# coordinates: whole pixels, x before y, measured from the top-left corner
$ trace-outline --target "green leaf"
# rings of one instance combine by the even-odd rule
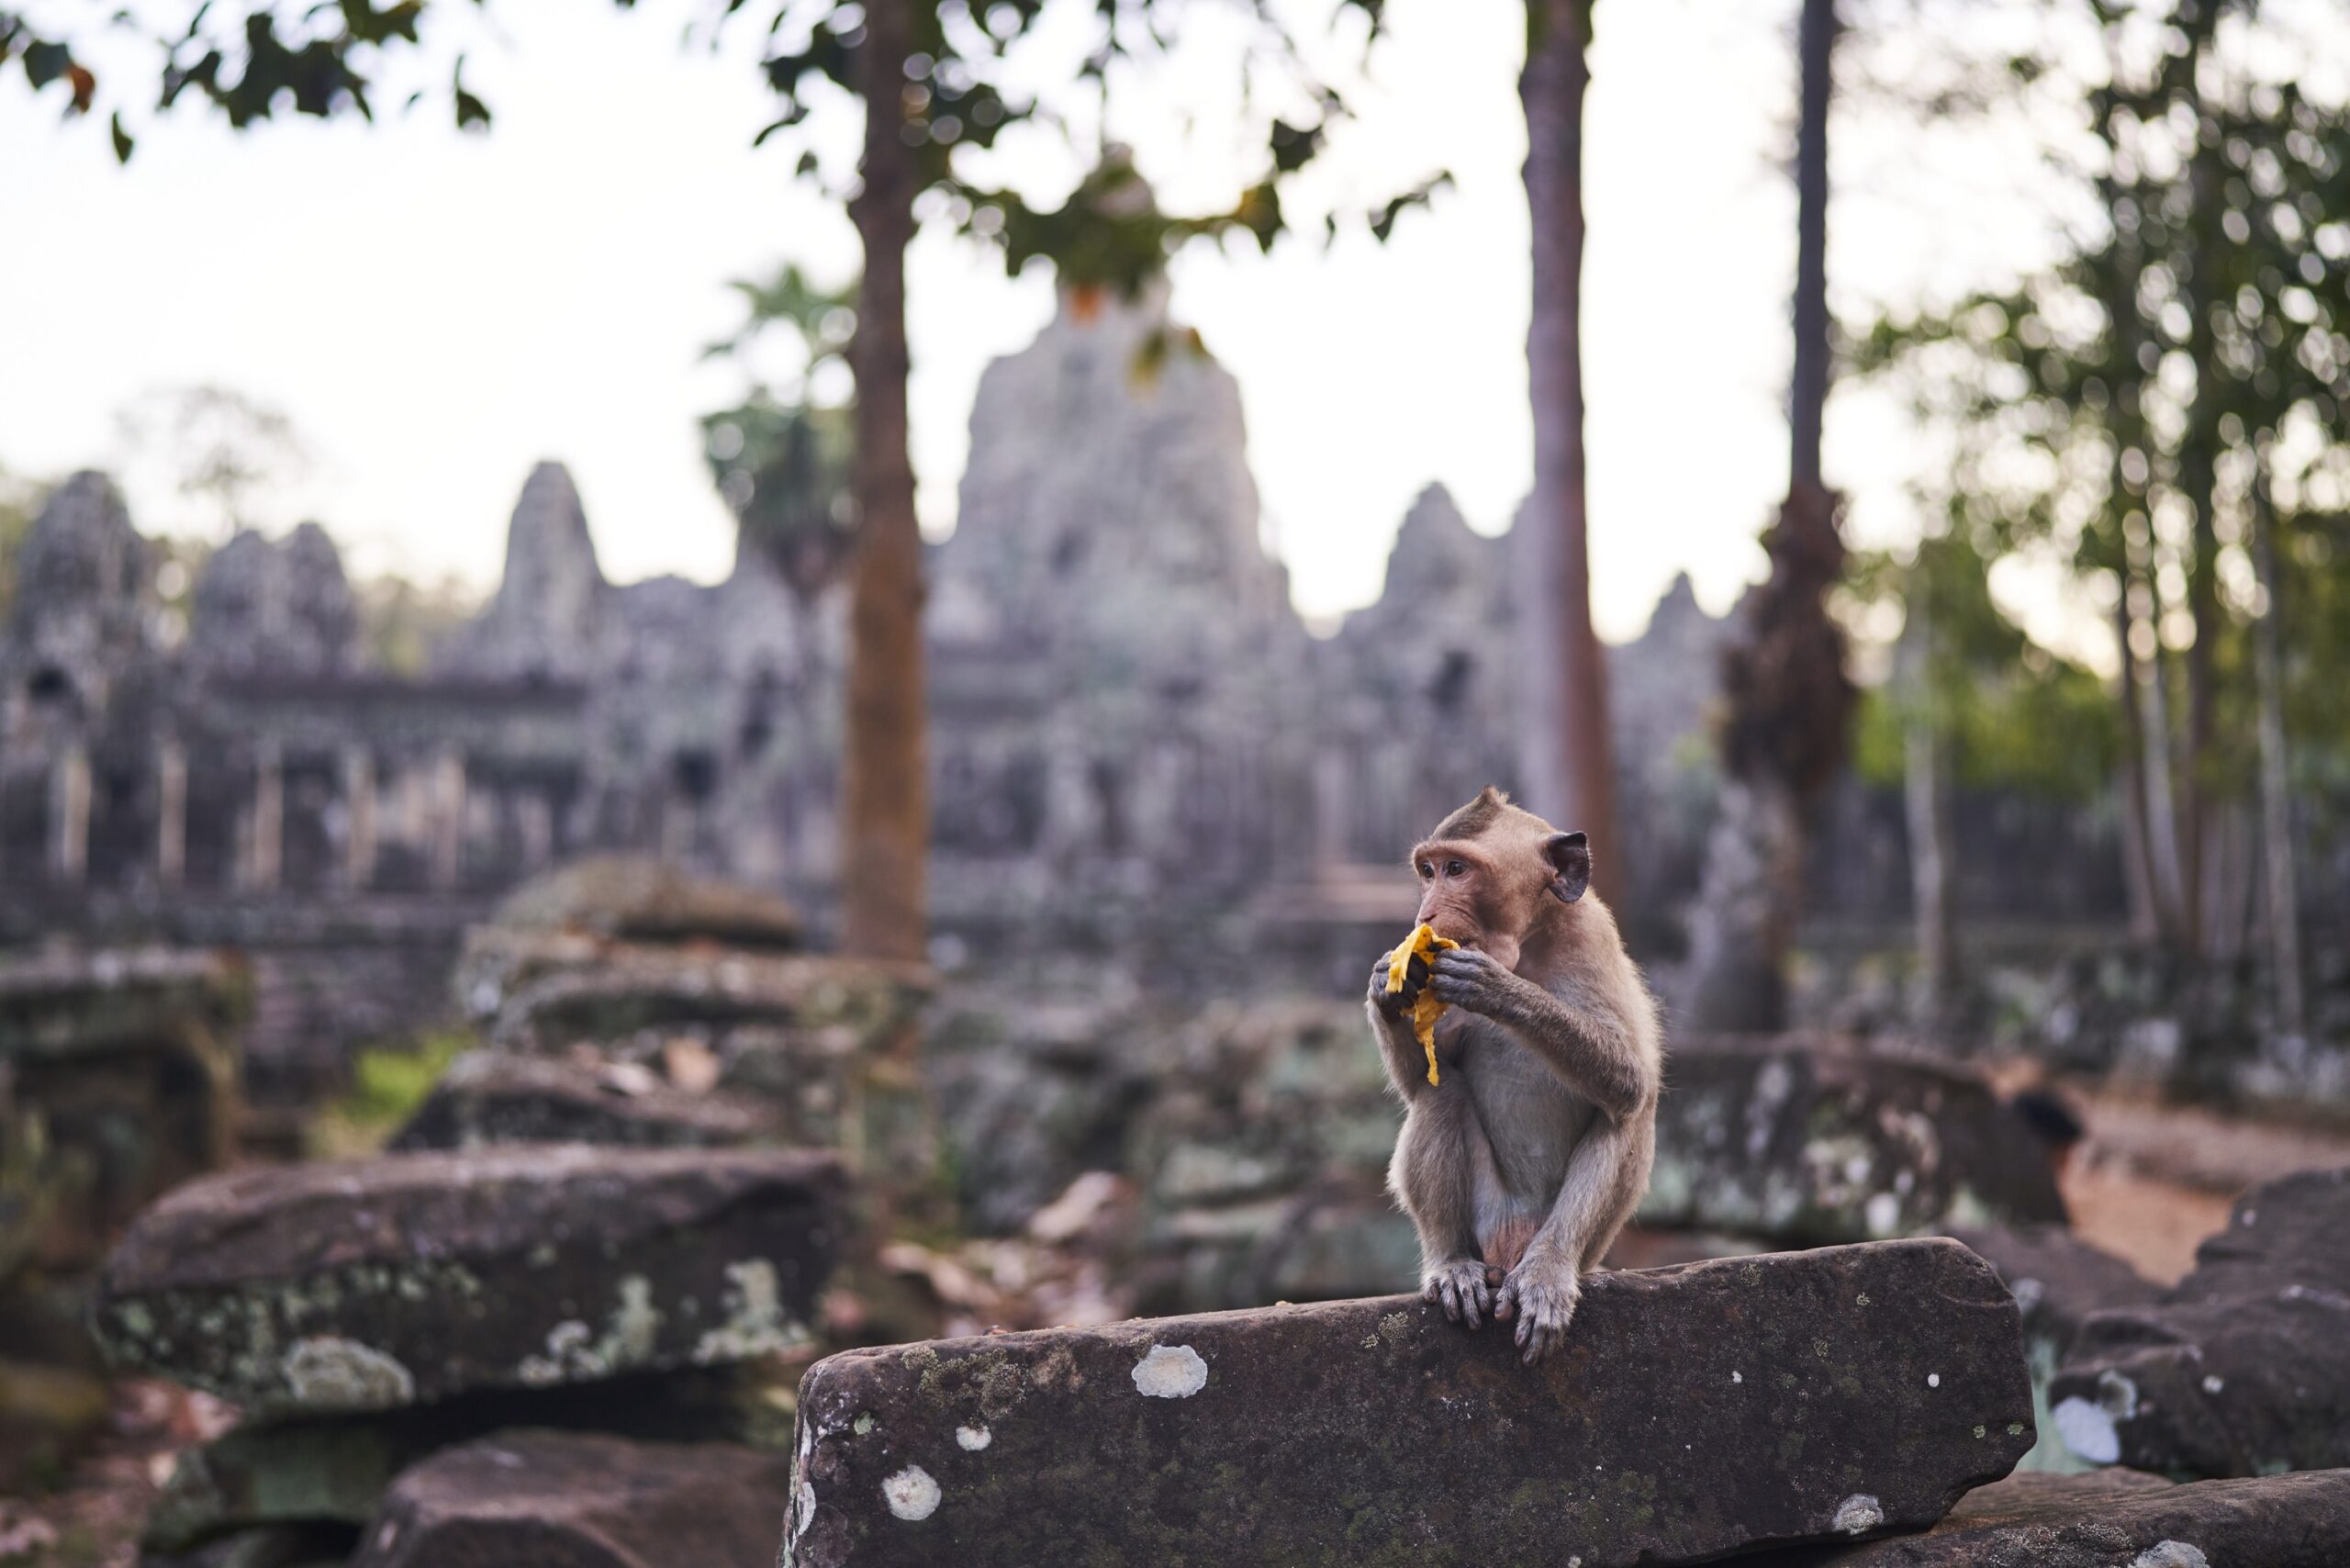
[[[127,164],[130,158],[135,145],[134,140],[123,126],[118,110],[110,117],[110,134],[113,149],[119,163]]]

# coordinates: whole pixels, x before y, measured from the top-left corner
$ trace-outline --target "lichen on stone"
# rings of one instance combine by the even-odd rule
[[[322,1335],[298,1341],[284,1356],[280,1369],[292,1403],[301,1408],[326,1410],[385,1409],[407,1406],[414,1402],[415,1385],[410,1371],[395,1358],[353,1340]]]

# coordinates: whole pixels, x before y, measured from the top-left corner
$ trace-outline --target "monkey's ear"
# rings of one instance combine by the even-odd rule
[[[1549,890],[1563,902],[1571,903],[1581,898],[1589,888],[1592,860],[1586,834],[1578,832],[1552,834],[1545,842],[1543,847],[1545,858],[1554,873]]]

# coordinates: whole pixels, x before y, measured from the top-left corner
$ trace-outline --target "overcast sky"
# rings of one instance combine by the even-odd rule
[[[677,47],[688,7],[654,1],[628,14],[572,0],[498,0],[497,30],[433,40],[470,50],[465,79],[498,112],[490,135],[459,136],[442,104],[374,126],[281,121],[241,137],[194,112],[146,129],[131,166],[117,168],[102,124],[58,124],[58,98],[0,86],[0,195],[15,230],[0,256],[0,466],[45,477],[119,457],[115,412],[151,387],[218,382],[285,410],[320,457],[301,492],[273,499],[278,527],[315,514],[342,541],[355,568],[494,583],[508,511],[532,463],[557,456],[576,475],[608,575],[721,577],[733,558],[732,523],[704,476],[696,418],[740,395],[739,372],[696,358],[735,318],[726,283],[791,257],[834,280],[854,272],[856,242],[839,208],[793,178],[794,151],[749,145],[774,108],[755,73],[755,28],[708,50]],[[1304,207],[1364,203],[1442,167],[1458,187],[1378,244],[1291,241],[1271,256],[1196,248],[1175,263],[1175,308],[1240,381],[1270,541],[1289,564],[1300,609],[1325,618],[1376,593],[1384,547],[1419,487],[1440,479],[1482,532],[1501,531],[1529,482],[1524,131],[1515,91],[1524,12],[1502,0],[1389,0],[1393,28]],[[1586,363],[1596,614],[1606,635],[1633,635],[1677,571],[1718,610],[1762,567],[1753,536],[1786,482],[1784,405],[1795,204],[1783,173],[1793,114],[1792,0],[1643,0],[1601,6],[1587,124]],[[1857,111],[1840,125],[1830,277],[1844,314],[2003,273],[2045,251],[2026,145],[1917,138],[1886,116]],[[995,254],[926,232],[911,266],[913,442],[926,528],[951,531],[971,397],[984,364],[1027,342],[1053,308],[1045,273],[1008,281]],[[1214,33],[1153,76],[1114,125],[1175,211],[1227,203],[1260,136],[1237,126]],[[1851,489],[1864,541],[1910,529],[1899,480],[1919,456],[1888,410],[1840,396],[1828,424],[1830,477]],[[1041,131],[1003,150],[995,173],[1049,196],[1076,175],[1072,156]],[[193,523],[187,505],[133,470],[133,511],[149,530]],[[817,128],[835,169],[853,148],[853,115],[832,113]],[[32,11],[87,26],[83,0],[46,0]],[[1328,0],[1287,6],[1309,27]]]

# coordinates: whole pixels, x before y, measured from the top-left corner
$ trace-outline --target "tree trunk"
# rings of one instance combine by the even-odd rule
[[[1580,285],[1584,228],[1581,198],[1581,144],[1590,0],[1528,0],[1527,59],[1519,87],[1529,136],[1525,172],[1532,230],[1532,306],[1528,353],[1534,429],[1534,486],[1525,519],[1548,536],[1535,555],[1548,567],[1555,644],[1549,654],[1557,686],[1532,717],[1539,731],[1554,738],[1559,794],[1533,804],[1562,827],[1588,832],[1594,849],[1594,887],[1618,904],[1626,894],[1614,811],[1614,778],[1605,661],[1591,617],[1580,339]]]
[[[2266,602],[2255,631],[2253,653],[2256,685],[2263,868],[2266,897],[2266,924],[2277,1032],[2289,1039],[2306,1035],[2307,1014],[2301,968],[2283,698],[2282,612],[2275,541],[2277,523],[2266,484],[2266,450],[2254,485],[2255,568]]]
[[[1915,935],[1920,978],[1919,1016],[1930,1032],[1938,1033],[1953,1021],[1958,978],[1952,880],[1954,854],[1949,797],[1949,767],[1932,693],[1933,631],[1928,588],[1920,581],[1909,598],[1909,620],[1897,655],[1904,698],[1904,790]]]
[[[909,446],[904,263],[916,227],[912,207],[918,175],[902,137],[903,62],[912,48],[908,0],[870,0],[857,70],[867,110],[860,188],[848,206],[865,256],[857,302],[857,329],[847,353],[856,389],[855,483],[858,532],[851,573],[850,633],[839,867],[843,949],[864,956],[920,959],[926,942],[927,770],[922,630],[923,564]]]
[[[1800,105],[1796,175],[1798,196],[1798,258],[1793,308],[1795,354],[1790,399],[1791,487],[1822,485],[1821,436],[1830,369],[1830,321],[1826,300],[1825,249],[1828,195],[1828,122],[1832,93],[1832,50],[1839,27],[1834,0],[1804,0],[1799,24]]]

